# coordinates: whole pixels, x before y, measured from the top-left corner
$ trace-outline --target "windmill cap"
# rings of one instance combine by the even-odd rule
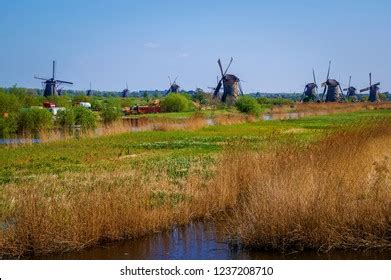
[[[328,79],[326,82],[327,85],[330,86],[338,86],[340,85],[338,81],[334,79]]]
[[[235,82],[239,82],[241,80],[236,76],[231,74],[227,74],[224,76],[224,80],[227,81]]]

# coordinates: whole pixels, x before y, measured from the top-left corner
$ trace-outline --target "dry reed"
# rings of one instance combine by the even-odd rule
[[[291,147],[263,152],[251,152],[241,149],[226,154],[223,163],[224,169],[230,171],[217,174],[216,182],[223,184],[228,189],[240,189],[238,203],[233,209],[234,217],[230,225],[230,232],[235,235],[249,248],[280,250],[284,251],[314,249],[318,250],[345,249],[368,249],[372,248],[391,249],[391,126],[387,120],[380,123],[344,131],[330,136],[306,149]]]

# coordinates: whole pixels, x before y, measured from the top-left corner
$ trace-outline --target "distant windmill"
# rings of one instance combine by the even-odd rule
[[[90,81],[89,88],[86,92],[87,97],[88,96],[92,96],[93,94],[93,92],[91,87],[91,83]]]
[[[126,82],[126,87],[122,92],[121,96],[123,97],[121,98],[127,98],[129,94],[128,85]]]
[[[315,72],[313,68],[313,82],[311,83],[306,84],[305,88],[304,89],[302,100],[307,99],[305,100],[312,101],[319,100],[318,93],[318,87],[316,81]]]
[[[351,76],[349,76],[349,83],[347,88],[346,88],[342,90],[347,92],[346,96],[354,101],[357,101],[358,100],[357,96],[356,92],[357,94],[357,89],[355,87],[351,86]]]
[[[175,78],[173,82],[171,82],[171,80],[170,76],[168,77],[170,84],[170,86],[166,93],[166,94],[173,93],[177,93],[180,91],[180,87],[177,83],[176,85],[176,81],[178,77]]]
[[[330,74],[330,71],[331,61],[329,61],[329,65],[328,70],[326,81],[322,83],[322,87],[324,87],[324,90],[322,96],[322,100],[324,100],[327,102],[338,102],[344,99],[343,92],[341,88],[340,84],[337,80],[329,78]],[[325,100],[324,97],[325,93],[326,95]]]
[[[48,79],[49,78],[43,78],[35,76],[33,77],[36,79],[42,80],[45,82],[41,82],[45,85],[44,94],[45,97],[51,96],[55,96],[59,95],[58,88],[61,84],[68,84],[72,85],[74,83],[61,80],[56,80],[55,77],[56,64],[54,60],[53,62],[52,71],[52,78]]]
[[[226,102],[227,98],[234,102],[239,95],[243,95],[243,92],[241,87],[240,80],[237,76],[231,74],[227,74],[227,72],[232,63],[233,59],[231,56],[231,59],[225,71],[224,72],[222,66],[220,58],[219,60],[218,58],[218,63],[220,70],[221,74],[221,78],[218,82],[216,87],[214,91],[213,97],[215,98],[219,97],[219,93],[222,86],[223,86],[223,95],[221,96],[221,100],[222,102]]]
[[[379,95],[380,89],[379,87],[380,83],[380,82],[377,83],[372,85],[372,75],[373,74],[369,73],[369,77],[370,83],[369,87],[360,90],[360,92],[370,91],[369,92],[369,101],[374,102],[380,101]]]

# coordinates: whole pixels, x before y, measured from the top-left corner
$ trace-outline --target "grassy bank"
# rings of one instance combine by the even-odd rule
[[[137,237],[169,228],[175,224],[184,224],[195,218],[211,217],[230,208],[247,220],[249,231],[245,231],[244,224],[237,223],[234,228],[240,228],[238,233],[248,246],[270,247],[269,243],[251,242],[259,239],[252,229],[258,227],[251,218],[257,207],[267,207],[275,201],[277,209],[287,196],[281,191],[281,196],[272,197],[273,189],[287,185],[284,179],[295,178],[293,168],[303,169],[306,175],[311,173],[308,168],[310,162],[321,169],[327,171],[316,159],[316,155],[324,154],[326,167],[332,165],[333,161],[345,164],[361,160],[371,166],[368,155],[351,149],[352,156],[345,162],[341,156],[346,146],[336,145],[339,149],[321,153],[321,145],[340,138],[349,143],[351,133],[362,134],[372,126],[359,124],[372,120],[375,124],[386,118],[388,122],[374,128],[389,133],[390,110],[378,110],[304,118],[299,120],[246,122],[228,125],[218,125],[192,130],[145,131],[104,136],[95,138],[72,139],[35,145],[25,145],[17,147],[0,147],[0,202],[0,248],[1,254],[17,256],[80,249],[108,241]],[[381,139],[381,134],[372,132],[353,145],[371,153],[365,148],[368,140]],[[271,193],[265,204],[256,204],[249,198],[259,196],[264,184]],[[290,191],[303,191],[299,181],[291,179]],[[270,230],[270,239],[274,236],[287,240],[281,233]],[[335,180],[329,185],[324,185],[323,192],[333,189]],[[280,227],[279,220],[265,215],[265,219],[272,219],[276,227]],[[327,179],[327,172],[318,178]],[[366,177],[368,169],[364,169],[362,175]],[[244,152],[236,147],[246,147]],[[337,133],[346,129],[351,132]],[[350,176],[344,182],[348,185]],[[350,131],[351,125],[357,129]],[[262,161],[262,156],[270,161]],[[313,185],[318,177],[313,177]],[[261,178],[263,185],[257,183]],[[303,202],[309,197],[303,196]],[[322,243],[315,243],[314,248]],[[294,198],[291,205],[297,202]]]

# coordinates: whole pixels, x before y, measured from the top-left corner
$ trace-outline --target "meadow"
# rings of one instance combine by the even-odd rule
[[[80,249],[111,241],[135,238],[158,231],[167,230],[174,225],[185,224],[194,219],[212,218],[218,215],[228,215],[231,237],[242,239],[246,247],[261,249],[290,250],[348,248],[390,248],[390,202],[389,177],[390,130],[391,110],[379,109],[307,117],[295,120],[260,121],[253,118],[241,118],[210,126],[196,126],[192,129],[166,129],[112,134],[96,137],[86,137],[17,146],[0,146],[0,223],[0,255],[17,257]]]

